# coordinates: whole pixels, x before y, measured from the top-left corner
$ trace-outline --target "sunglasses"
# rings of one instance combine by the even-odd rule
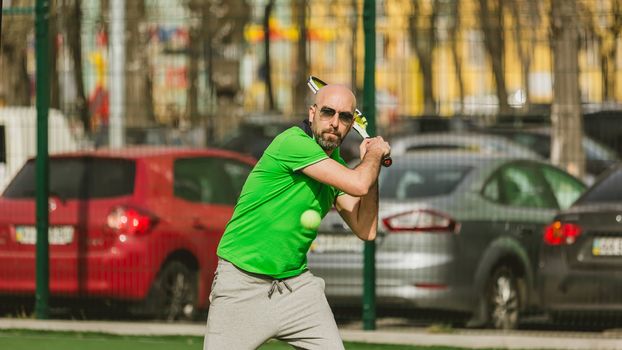
[[[326,106],[324,106],[320,108],[320,117],[323,119],[330,119],[338,112],[334,109]],[[354,114],[350,112],[345,111],[343,112],[339,112],[338,115],[340,121],[345,124],[351,124],[354,119]],[[317,108],[316,104],[313,105]]]

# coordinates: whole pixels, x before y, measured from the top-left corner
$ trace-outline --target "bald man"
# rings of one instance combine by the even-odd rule
[[[378,195],[377,180],[382,158],[390,154],[390,145],[379,137],[364,140],[360,146],[361,163],[354,169],[348,168],[339,154],[339,146],[352,127],[357,100],[351,90],[342,85],[327,85],[318,91],[313,105],[309,107],[307,120],[299,127],[293,127],[278,135],[268,147],[247,179],[231,219],[220,242],[217,252],[219,260],[210,296],[210,304],[204,348],[211,350],[228,349],[235,350],[256,349],[269,339],[279,339],[299,349],[344,349],[335,320],[324,293],[324,281],[308,271],[306,255],[318,231],[301,226],[300,218],[302,213],[312,208],[323,216],[334,206],[355,234],[362,240],[375,240],[378,217]]]

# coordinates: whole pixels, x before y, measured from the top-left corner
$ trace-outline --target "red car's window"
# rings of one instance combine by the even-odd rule
[[[175,160],[174,167],[174,195],[179,198],[193,202],[235,205],[240,193],[246,178],[250,172],[251,166],[244,163],[229,159],[217,158],[197,157],[195,158],[184,158]]]
[[[88,199],[107,198],[130,195],[134,192],[135,162],[131,160],[87,157],[78,158],[51,158],[50,163],[50,195],[57,196],[64,200],[69,199]],[[35,162],[32,160],[27,162],[7,187],[3,196],[9,198],[35,198],[36,177]]]

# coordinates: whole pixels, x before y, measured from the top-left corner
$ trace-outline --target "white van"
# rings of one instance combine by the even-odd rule
[[[0,194],[27,159],[36,156],[37,142],[36,107],[0,107]],[[72,135],[66,117],[58,110],[50,109],[48,121],[48,149],[50,153],[78,150],[79,144]]]

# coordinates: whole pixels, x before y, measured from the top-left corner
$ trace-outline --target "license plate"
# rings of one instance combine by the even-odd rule
[[[310,250],[313,253],[338,252],[354,252],[359,253],[363,251],[363,242],[353,234],[343,235],[339,235],[319,234],[313,243]]]
[[[48,239],[50,245],[64,245],[72,243],[74,234],[74,226],[53,226],[48,228]],[[16,226],[15,231],[15,237],[17,242],[21,244],[36,244],[37,237],[36,227],[30,226]]]
[[[595,238],[593,242],[592,250],[593,256],[622,256],[622,238]]]

